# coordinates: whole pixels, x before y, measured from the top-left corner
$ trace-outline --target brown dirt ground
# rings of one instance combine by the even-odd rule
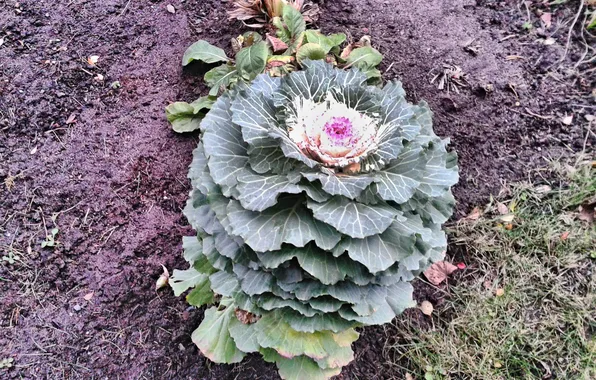
[[[213,365],[198,353],[189,336],[202,317],[202,311],[188,308],[183,298],[176,298],[168,291],[154,292],[153,287],[163,264],[169,268],[182,267],[180,237],[191,232],[181,213],[189,188],[185,177],[197,136],[179,136],[170,131],[162,111],[171,100],[192,100],[205,91],[198,77],[180,68],[180,59],[185,48],[200,37],[225,48],[243,26],[226,20],[224,4],[214,0],[70,0],[0,0],[0,119],[0,222],[0,254],[14,253],[20,261],[0,263],[0,359],[13,357],[14,367],[0,370],[0,378],[53,379],[276,379],[275,368],[253,355],[237,366]],[[450,137],[460,157],[461,182],[454,191],[459,202],[457,218],[499,191],[502,182],[523,179],[530,170],[594,147],[594,135],[587,135],[586,114],[596,114],[594,63],[577,64],[593,55],[594,40],[580,35],[577,23],[562,65],[568,30],[580,3],[576,0],[552,9],[552,26],[541,25],[538,12],[549,10],[542,1],[529,1],[529,15],[535,27],[530,34],[521,28],[528,15],[521,1],[429,0],[326,0],[318,26],[325,32],[347,31],[355,40],[368,33],[385,58],[382,68],[386,78],[400,78],[413,101],[427,99],[435,113],[436,131]],[[355,347],[357,359],[342,372],[342,379],[376,379],[403,378],[402,369],[389,364],[383,351],[384,341],[398,339],[399,332],[389,326],[366,329]],[[467,74],[469,85],[458,93],[445,93],[429,82],[445,62],[459,65]],[[57,247],[40,249],[46,230],[59,227]],[[441,303],[439,294],[418,284],[416,298]],[[471,39],[480,52],[476,55],[463,49]],[[100,56],[96,68],[85,62],[90,55]],[[401,317],[424,320],[416,309]],[[574,115],[571,126],[560,123],[564,115]],[[540,43],[547,36],[555,39],[553,46]],[[176,7],[175,15],[165,10],[168,2]]]

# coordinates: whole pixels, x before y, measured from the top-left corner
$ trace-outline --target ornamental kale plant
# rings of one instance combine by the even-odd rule
[[[454,200],[449,188],[459,180],[455,154],[446,150],[448,142],[433,134],[430,111],[426,103],[409,104],[400,83],[394,80],[381,88],[366,85],[367,76],[357,69],[341,70],[321,61],[304,61],[304,70],[278,78],[260,74],[251,84],[241,84],[219,97],[200,125],[201,137],[188,173],[193,187],[184,213],[198,235],[183,238],[184,256],[191,266],[185,271],[175,270],[170,282],[177,296],[191,288],[186,300],[194,305],[213,304],[191,338],[205,356],[218,363],[238,363],[247,353],[260,352],[266,361],[275,362],[283,379],[325,379],[338,374],[354,357],[350,344],[359,337],[355,327],[385,324],[414,304],[410,282],[431,263],[442,260],[447,242],[440,225],[451,216]]]

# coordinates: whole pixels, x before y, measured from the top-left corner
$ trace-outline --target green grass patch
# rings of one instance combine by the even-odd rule
[[[458,273],[448,286],[440,287],[445,294],[444,301],[432,314],[429,326],[423,327],[414,317],[397,321],[399,335],[396,343],[386,346],[386,354],[390,361],[418,379],[596,379],[596,227],[580,219],[579,206],[596,200],[596,169],[584,165],[556,183],[539,186],[520,184],[507,189],[507,200],[493,200],[476,220],[465,220],[451,226],[452,248],[463,251],[468,265],[467,269]]]

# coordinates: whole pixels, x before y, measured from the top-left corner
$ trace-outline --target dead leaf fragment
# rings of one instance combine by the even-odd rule
[[[87,62],[89,65],[94,66],[96,65],[100,57],[97,55],[93,55],[88,57]]]
[[[76,122],[76,114],[74,113],[72,113],[66,121],[66,124],[72,124]]]
[[[502,364],[500,362],[496,361],[494,364],[494,367],[497,368],[502,368]]]
[[[504,215],[509,213],[509,211],[506,205],[502,203],[498,203],[497,208],[498,211],[500,215]]]
[[[480,218],[481,214],[481,212],[479,208],[477,207],[475,207],[470,213],[469,215],[464,218],[464,219],[471,220],[477,220]]]
[[[244,310],[238,308],[235,310],[235,314],[237,318],[241,323],[246,324],[252,324],[258,321],[259,318],[256,315]]]
[[[170,274],[166,267],[163,265],[162,264],[163,272],[160,276],[156,282],[155,289],[156,290],[158,290],[168,284]]]
[[[573,115],[568,115],[570,116],[566,116],[560,121],[564,124],[567,125],[571,125],[573,121]]]
[[[498,297],[504,296],[505,292],[503,288],[498,288],[497,290],[496,288],[495,295]]]
[[[280,39],[276,37],[274,37],[267,33],[266,37],[267,41],[271,46],[273,51],[275,52],[284,51],[288,49],[288,45],[283,41]]]
[[[428,281],[435,285],[438,285],[445,281],[449,275],[459,268],[458,267],[448,262],[444,261],[439,262],[435,263],[424,272],[424,274]]]
[[[550,28],[552,21],[552,14],[548,12],[544,12],[540,17],[541,20],[544,24],[547,29]]]
[[[168,4],[166,7],[167,11],[170,13],[175,14],[176,11],[173,5],[172,4]]]
[[[93,297],[94,293],[92,290],[92,292],[85,294],[83,298],[87,301],[90,301]]]
[[[423,301],[420,306],[420,309],[422,313],[428,316],[432,315],[434,308],[432,304],[428,301]]]

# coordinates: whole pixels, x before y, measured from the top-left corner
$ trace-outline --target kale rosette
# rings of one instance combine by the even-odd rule
[[[184,256],[191,265],[187,271],[175,271],[171,284],[177,294],[192,288],[186,299],[192,304],[220,303],[206,312],[204,320],[192,338],[206,356],[217,362],[238,362],[248,352],[261,352],[266,360],[277,362],[282,378],[327,378],[336,374],[354,357],[350,345],[358,336],[353,327],[388,323],[405,309],[414,306],[410,281],[433,262],[442,261],[447,244],[441,225],[451,216],[454,202],[450,189],[458,180],[457,156],[447,150],[448,141],[433,134],[430,110],[425,102],[415,105],[407,102],[401,83],[392,80],[382,88],[366,85],[367,76],[358,70],[341,70],[321,61],[305,61],[303,71],[293,72],[280,79],[261,74],[249,85],[240,84],[220,97],[200,125],[201,137],[189,171],[193,191],[184,212],[198,236],[184,238]]]

